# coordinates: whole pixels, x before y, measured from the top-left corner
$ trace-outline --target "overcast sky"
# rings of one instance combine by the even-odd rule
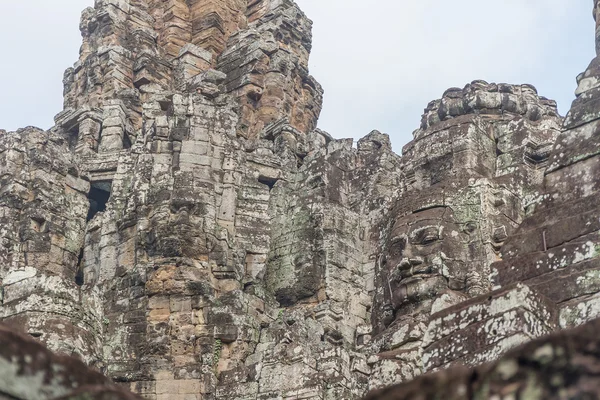
[[[557,100],[562,114],[566,113],[574,96],[576,74],[584,70],[594,55],[594,24],[591,16],[592,0],[296,0],[314,23],[314,33],[311,72],[325,88],[325,104],[319,126],[336,137],[362,137],[374,129],[390,134],[396,151],[412,138],[412,131],[418,127],[421,113],[429,101],[439,97],[448,87],[461,86],[477,78],[492,82],[531,83],[537,87],[540,94]],[[0,0],[0,128],[11,130],[30,125],[48,128],[53,124],[53,116],[62,109],[62,72],[76,61],[80,42],[78,23],[81,10],[93,4],[93,0]]]

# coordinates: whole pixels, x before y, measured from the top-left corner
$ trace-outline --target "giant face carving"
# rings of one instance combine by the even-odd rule
[[[408,314],[430,314],[433,302],[443,294],[458,301],[470,296],[485,292],[487,285],[482,279],[486,263],[477,219],[458,221],[453,208],[449,206],[435,206],[431,208],[418,209],[408,214],[400,213],[394,222],[388,237],[381,263],[381,268],[384,276],[383,289],[385,325],[389,325],[395,319]]]
[[[432,312],[439,311],[468,297],[486,293],[491,287],[489,265],[497,260],[499,249],[509,233],[518,226],[525,212],[523,201],[541,181],[545,148],[557,137],[561,122],[554,103],[538,96],[534,88],[527,85],[488,84],[477,80],[463,89],[452,89],[446,92],[441,100],[430,103],[423,116],[421,128],[414,133],[414,140],[403,149],[403,160],[405,177],[402,197],[398,199],[384,228],[379,226],[372,232],[379,250],[376,290],[372,318],[374,332],[378,334],[385,330],[395,321],[402,327],[409,318],[425,321]]]

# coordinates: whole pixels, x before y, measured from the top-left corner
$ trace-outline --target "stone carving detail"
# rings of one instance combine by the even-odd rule
[[[324,91],[308,72],[312,24],[292,0],[252,0],[102,0],[82,13],[83,44],[79,61],[65,73],[65,105],[49,133],[32,128],[0,133],[0,320],[45,342],[53,350],[79,358],[145,398],[333,399],[360,398],[371,389],[407,380],[428,371],[495,360],[511,348],[554,330],[578,326],[598,316],[597,241],[597,187],[598,57],[578,79],[578,98],[564,121],[558,114],[555,102],[540,96],[532,86],[472,82],[461,89],[453,87],[427,106],[419,128],[401,156],[392,152],[389,137],[375,130],[354,144],[352,139],[336,139],[316,127]]]
[[[470,298],[489,293],[492,288],[490,265],[498,259],[500,246],[517,228],[526,214],[530,195],[542,183],[543,171],[527,162],[525,155],[528,144],[534,142],[546,147],[552,144],[558,135],[561,121],[554,102],[539,97],[531,86],[498,85],[476,80],[464,88],[447,90],[442,99],[429,104],[423,117],[421,128],[414,133],[415,139],[404,148],[402,163],[411,177],[382,229],[381,250],[376,276],[376,289],[371,320],[375,335],[370,352],[379,355],[371,359],[375,371],[371,385],[375,387],[396,382],[399,375],[405,380],[429,369],[428,346],[438,345],[423,339],[429,337],[436,321],[435,316]]]

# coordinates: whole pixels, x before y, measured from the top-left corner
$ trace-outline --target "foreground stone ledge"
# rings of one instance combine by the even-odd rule
[[[82,362],[72,357],[56,355],[30,336],[16,332],[6,325],[0,323],[0,398],[29,400],[44,399],[74,399],[133,400],[141,398],[111,383],[109,379],[100,373],[88,367]]]
[[[433,374],[424,375],[410,382],[374,392],[368,395],[365,400],[439,399],[450,400],[483,399],[594,399],[600,397],[600,380],[596,377],[600,366],[600,338],[598,334],[600,327],[600,320],[595,320],[575,329],[563,331],[533,341],[511,351],[495,362],[469,369],[463,366],[458,366]]]

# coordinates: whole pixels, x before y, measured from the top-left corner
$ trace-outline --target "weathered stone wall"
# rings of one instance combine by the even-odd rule
[[[595,172],[598,161],[598,101],[599,95],[598,66],[600,58],[596,57],[584,73],[578,77],[577,97],[565,119],[563,130],[552,151],[539,197],[539,203],[530,217],[526,219],[515,234],[507,242],[502,251],[503,259],[493,266],[495,284],[504,286],[516,281],[524,282],[557,304],[559,312],[559,327],[564,328],[576,326],[599,316],[597,298],[599,286],[597,265],[598,259],[598,232],[596,199],[598,195],[597,181]],[[595,17],[599,13],[596,6]]]
[[[143,104],[155,95],[172,96],[173,90],[188,92],[199,91],[215,96],[219,93],[215,80],[223,79],[210,68],[215,68],[226,74],[225,89],[238,97],[239,116],[238,135],[254,138],[269,124],[285,119],[295,128],[305,133],[314,129],[321,109],[323,88],[308,74],[308,58],[311,46],[311,23],[292,1],[265,0],[247,5],[247,0],[173,1],[106,1],[98,1],[95,7],[84,10],[81,25],[83,43],[79,61],[65,73],[65,94],[64,111],[56,117],[56,128],[78,139],[78,152],[99,151],[103,153],[120,150],[134,142],[143,125]]]
[[[428,371],[494,360],[510,348],[552,331],[586,322],[598,314],[596,177],[597,58],[579,78],[578,97],[565,121],[558,115],[555,102],[539,96],[533,86],[473,82],[460,89],[450,89],[425,109],[421,125],[401,156],[392,153],[389,137],[374,130],[354,146],[352,139],[336,139],[316,128],[323,92],[307,69],[311,43],[311,23],[292,1],[254,0],[159,1],[103,0],[82,13],[83,44],[80,59],[65,75],[65,106],[50,133],[31,128],[9,133],[0,130],[0,319],[40,339],[52,349],[79,357],[147,399],[280,398],[326,399],[359,398],[370,389],[407,380]]]
[[[598,317],[597,241],[596,178],[595,169],[597,140],[597,62],[597,57],[578,79],[577,98],[565,119],[561,131],[549,152],[544,140],[553,138],[546,129],[533,137],[532,143],[523,150],[523,159],[529,166],[547,158],[542,164],[545,168],[543,178],[538,174],[532,175],[542,186],[524,186],[525,191],[518,192],[525,212],[520,215],[522,221],[506,236],[497,261],[491,265],[491,282],[496,290],[465,302],[461,302],[431,316],[423,340],[423,365],[426,370],[449,368],[457,364],[475,365],[496,359],[509,348],[546,333],[583,324]],[[554,390],[541,384],[528,389],[536,390],[536,398],[546,398],[545,392]],[[498,384],[499,389],[508,395],[518,385]],[[595,2],[595,18],[599,12]],[[528,115],[544,115],[537,111]],[[562,366],[566,362],[555,360]],[[500,151],[500,159],[506,152]],[[493,396],[487,392],[483,397]]]
[[[81,288],[78,279],[79,268],[78,263],[84,241],[86,218],[89,206],[87,198],[90,184],[81,177],[79,168],[73,161],[64,137],[32,128],[26,128],[17,132],[0,132],[0,173],[1,179],[0,214],[1,218],[0,275],[1,286],[0,297],[0,317],[3,321],[20,326],[30,334],[48,343],[52,349],[68,354],[80,354],[87,362],[94,362],[100,358],[101,344],[97,335],[101,332],[99,310],[94,307],[86,307],[81,301]],[[91,298],[98,294],[95,290],[89,293]]]
[[[61,284],[77,287],[69,306],[92,314],[94,325],[74,334],[45,326],[41,339],[61,351],[59,343],[77,342],[72,351],[147,398],[186,397],[254,397],[276,398],[302,392],[308,397],[358,397],[366,391],[365,356],[354,351],[357,331],[367,334],[370,317],[369,290],[374,274],[368,233],[374,220],[378,220],[400,186],[399,157],[392,152],[388,137],[375,131],[353,148],[352,140],[336,140],[314,128],[320,109],[322,88],[306,73],[310,43],[310,23],[292,2],[252,4],[249,9],[223,4],[101,2],[84,12],[82,23],[84,42],[81,61],[66,76],[65,111],[60,114],[52,134],[63,141],[61,155],[76,169],[82,185],[80,226],[61,227],[60,234],[77,235],[76,258],[70,271],[54,278]],[[200,32],[203,23],[215,23],[207,31],[229,26],[222,38]],[[50,314],[51,308],[34,298],[36,307]],[[23,309],[22,299],[14,302],[29,319],[33,311]],[[65,326],[81,324],[73,314]],[[29,265],[36,276],[43,266]],[[199,66],[196,57],[201,55],[207,63]],[[14,325],[24,327],[22,321],[10,320]],[[8,295],[12,280],[4,283]],[[67,203],[70,212],[78,208]],[[282,368],[288,379],[281,380]]]

